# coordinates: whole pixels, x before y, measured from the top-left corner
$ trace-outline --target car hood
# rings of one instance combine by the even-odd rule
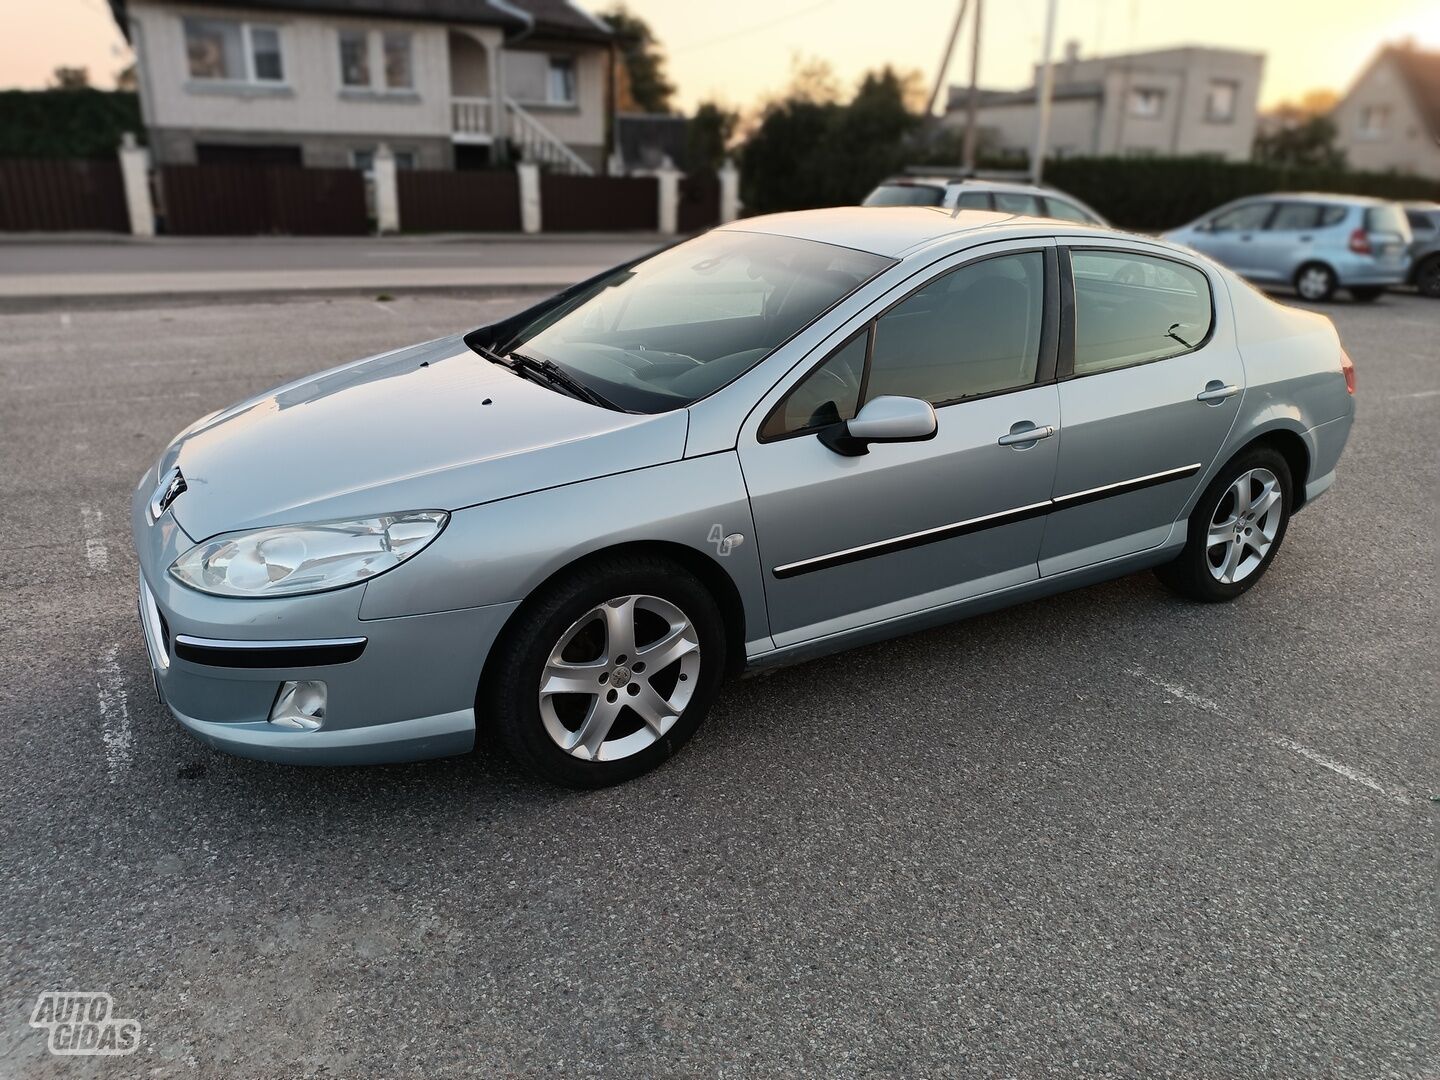
[[[172,513],[185,532],[197,540],[240,528],[424,509],[450,510],[678,459],[683,455],[688,419],[686,410],[654,415],[628,414],[594,406],[529,381],[471,351],[458,335],[376,356],[293,382],[202,420],[183,433],[163,458],[180,466],[188,489],[174,501]]]

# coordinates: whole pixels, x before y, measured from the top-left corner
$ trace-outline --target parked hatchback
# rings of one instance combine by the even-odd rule
[[[1416,286],[1421,295],[1440,299],[1440,203],[1406,203],[1405,212],[1412,234],[1410,283]]]
[[[1109,224],[1102,216],[1078,199],[1057,190],[1037,185],[981,179],[958,179],[939,176],[896,176],[883,181],[861,203],[865,206],[928,206],[993,211],[1104,226]]]
[[[1409,272],[1411,232],[1403,209],[1398,204],[1365,197],[1330,194],[1293,193],[1248,198],[1232,202],[1180,228],[1163,234],[1165,239],[1194,248],[1259,284],[1293,286],[1302,298],[1311,301],[1328,301],[1338,289],[1346,289],[1356,301],[1374,301],[1390,286],[1404,283]]]

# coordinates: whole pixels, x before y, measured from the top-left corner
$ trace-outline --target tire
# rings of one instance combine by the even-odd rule
[[[525,606],[497,644],[476,699],[480,716],[492,722],[501,743],[517,763],[543,779],[572,788],[591,789],[622,783],[653,769],[683,746],[710,710],[726,669],[726,632],[718,604],[701,582],[679,565],[659,557],[632,554],[596,561],[543,587]],[[645,659],[661,642],[670,642],[666,651]]]
[[[1352,286],[1349,290],[1352,299],[1358,302],[1370,303],[1380,298],[1386,290],[1380,286],[1368,286],[1364,287]]]
[[[1416,269],[1414,281],[1420,294],[1431,298],[1440,299],[1440,253],[1428,256]]]
[[[1292,282],[1302,299],[1312,302],[1325,302],[1331,300],[1339,285],[1334,271],[1324,263],[1313,262],[1302,265],[1297,271]]]
[[[1241,452],[1221,469],[1204,491],[1189,518],[1187,542],[1177,559],[1155,570],[1162,583],[1180,595],[1203,602],[1232,601],[1254,586],[1272,563],[1284,539],[1293,505],[1293,480],[1285,457],[1272,447],[1260,446]],[[1249,518],[1243,514],[1237,515],[1236,495],[1232,490],[1243,478],[1247,476],[1252,508],[1273,489],[1279,494],[1272,507]],[[1218,541],[1222,534],[1230,540],[1239,535],[1239,543]],[[1241,555],[1232,562],[1228,560],[1237,547]]]

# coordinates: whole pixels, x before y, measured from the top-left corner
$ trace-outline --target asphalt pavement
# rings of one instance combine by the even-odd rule
[[[155,702],[137,618],[126,509],[133,484],[173,433],[196,416],[275,383],[366,353],[468,327],[526,302],[519,294],[476,301],[442,297],[56,311],[0,316],[0,590],[0,1076],[510,1076],[1435,1077],[1436,446],[1440,444],[1440,303],[1409,296],[1327,306],[1358,366],[1359,417],[1335,490],[1297,516],[1270,574],[1235,605],[1200,606],[1171,597],[1147,573],[732,684],[690,746],[657,772],[618,789],[578,795],[528,781],[487,745],[468,758],[390,767],[306,770],[226,758],[193,741]],[[45,990],[105,991],[143,1030],[133,1058],[53,1058],[29,1018]]]

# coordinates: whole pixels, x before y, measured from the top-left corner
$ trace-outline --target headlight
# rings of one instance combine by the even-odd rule
[[[442,511],[418,511],[351,520],[279,526],[224,535],[194,546],[179,557],[168,571],[184,585],[213,595],[251,598],[304,594],[334,589],[365,581],[395,567],[427,546],[443,530],[449,515]]]

